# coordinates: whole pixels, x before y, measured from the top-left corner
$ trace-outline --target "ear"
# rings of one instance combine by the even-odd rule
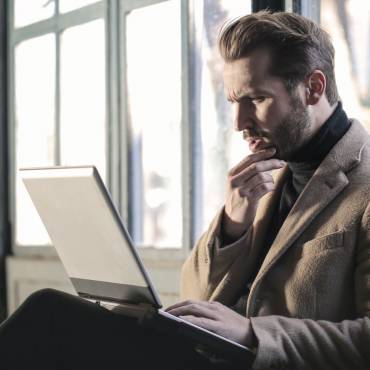
[[[321,70],[314,70],[306,80],[305,82],[306,88],[306,101],[308,105],[314,105],[318,103],[318,102],[325,93],[326,83],[326,78],[324,74]]]

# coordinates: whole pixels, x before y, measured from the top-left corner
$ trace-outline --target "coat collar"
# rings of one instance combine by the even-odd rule
[[[358,121],[353,120],[349,129],[345,135],[338,142],[329,153],[317,169],[300,195],[290,212],[277,235],[262,265],[252,286],[248,302],[248,313],[250,313],[250,305],[253,300],[253,293],[263,277],[276,262],[289,248],[306,229],[322,210],[347,186],[349,181],[346,174],[360,163],[362,151],[367,142],[369,143],[368,134]],[[276,203],[279,198],[281,189],[289,169],[284,167],[277,176],[276,181],[276,191],[265,197],[261,202],[254,224],[254,231],[252,248],[257,252],[262,246],[267,228]]]

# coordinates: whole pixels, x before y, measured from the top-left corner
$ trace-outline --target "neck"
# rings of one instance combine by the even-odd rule
[[[312,164],[314,167],[320,163],[335,144],[344,134],[349,128],[350,124],[346,115],[342,108],[341,104],[337,103],[333,111],[323,124],[321,124],[318,130],[312,130],[314,133],[305,144],[295,154],[290,162],[304,162]]]
[[[332,114],[338,105],[338,102],[336,102],[332,105],[330,105],[327,99],[323,97],[318,104],[311,106],[309,106],[309,112],[312,118],[313,126],[314,130],[311,134],[313,137],[320,129]]]

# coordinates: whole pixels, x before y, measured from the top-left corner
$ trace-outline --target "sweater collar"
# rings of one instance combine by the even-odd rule
[[[331,115],[319,130],[317,134],[302,148],[296,153],[294,160],[289,162],[289,166],[294,172],[294,168],[300,168],[303,164],[303,168],[316,168],[322,161],[333,147],[342,137],[346,133],[350,126],[350,123],[346,114],[342,108],[341,102],[337,102],[339,103]]]

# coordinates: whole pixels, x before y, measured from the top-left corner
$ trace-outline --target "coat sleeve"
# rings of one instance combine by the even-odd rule
[[[342,370],[361,370],[370,369],[370,238],[370,204],[363,216],[359,229],[354,274],[354,279],[357,315],[358,319],[346,320],[337,323],[328,321],[317,321],[305,319],[299,319],[276,316],[255,317],[251,319],[252,327],[258,342],[257,353],[253,369],[259,370],[272,368],[310,370],[331,369]]]
[[[180,294],[182,299],[217,300],[225,304],[232,304],[233,297],[220,297],[217,292],[223,292],[225,285],[230,283],[233,270],[236,270],[236,262],[241,260],[242,256],[244,261],[246,256],[249,252],[251,230],[246,230],[245,234],[238,240],[232,244],[225,246],[221,245],[220,228],[223,212],[223,207],[216,216],[208,229],[199,240],[188,258],[185,262],[182,269]],[[233,286],[233,291],[237,291],[237,287]]]
[[[339,323],[289,318],[279,316],[251,317],[251,323],[258,342],[257,354],[253,366],[253,370],[279,369],[324,370],[334,369],[339,370],[365,370],[370,368],[370,319],[365,317],[354,320],[346,320]]]

